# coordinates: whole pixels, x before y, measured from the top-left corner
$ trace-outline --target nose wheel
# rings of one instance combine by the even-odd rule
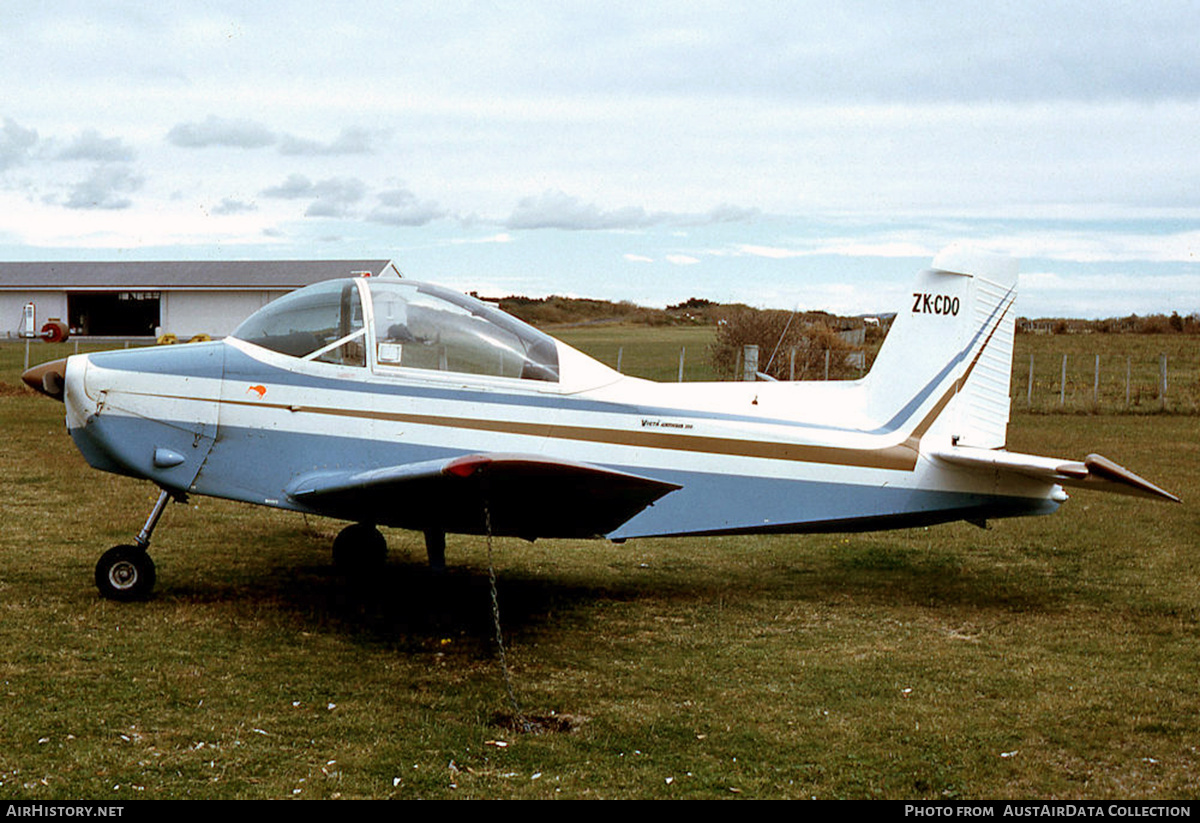
[[[95,570],[95,582],[101,596],[114,601],[127,602],[147,599],[152,592],[156,579],[155,565],[148,553],[151,536],[171,497],[168,491],[162,490],[150,515],[132,545],[125,544],[112,547],[100,557]]]
[[[98,561],[95,572],[95,581],[101,596],[114,601],[127,602],[147,599],[155,585],[156,575],[154,562],[145,549],[135,545],[118,545],[105,552]]]

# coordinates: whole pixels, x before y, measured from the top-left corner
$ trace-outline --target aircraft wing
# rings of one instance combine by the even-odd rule
[[[297,478],[286,490],[290,498],[312,510],[340,518],[421,530],[435,529],[457,533],[486,533],[485,505],[492,533],[533,539],[539,537],[593,537],[607,534],[680,485],[587,464],[519,454],[482,453],[360,471],[313,472]]]
[[[969,468],[986,468],[1001,472],[1011,472],[1058,485],[1093,489],[1175,502],[1181,502],[1178,497],[1099,454],[1088,455],[1082,463],[1003,451],[955,446],[948,450],[934,452],[932,456],[944,462]]]

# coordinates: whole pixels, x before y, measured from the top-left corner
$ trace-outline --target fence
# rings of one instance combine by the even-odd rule
[[[1013,409],[1047,413],[1107,412],[1112,413],[1170,412],[1191,414],[1200,413],[1200,347],[1191,339],[1176,340],[1166,346],[1163,337],[1149,336],[1092,336],[1089,340],[1097,350],[1054,351],[1055,338],[1031,340],[1028,336],[1019,337],[1010,383]],[[656,352],[654,369],[642,360],[643,368],[627,370],[631,373],[660,380],[711,380],[720,378],[707,370],[707,353],[702,345]],[[736,375],[744,380],[748,370],[758,371],[765,365],[760,351],[757,359],[747,363],[744,353],[739,354]],[[632,342],[622,348],[625,364],[617,357],[618,368],[628,365],[632,352],[648,356],[651,352]],[[820,366],[811,373],[795,373],[795,379],[822,379],[826,376]],[[869,361],[859,364],[851,376],[858,377]],[[1156,351],[1155,347],[1171,347],[1171,351]],[[687,376],[681,365],[687,357]]]
[[[1046,412],[1061,411],[1173,411],[1193,413],[1200,410],[1200,371],[1195,357],[1172,357],[1165,352],[1118,355],[1029,353],[1025,359],[1014,358],[1012,396],[1014,407]]]
[[[635,376],[661,381],[683,382],[688,381],[753,380],[767,365],[756,346],[748,345],[738,352],[733,375],[722,377],[714,368],[706,346],[694,346],[690,349],[685,345],[678,347],[676,362],[669,365],[666,358],[671,356],[664,350],[656,351],[635,344],[630,346],[618,345],[615,354],[607,360],[617,371]],[[865,354],[860,351],[853,352],[821,350],[816,353],[815,364],[806,369],[803,361],[797,358],[797,349],[793,348],[778,354],[787,380],[817,380],[844,379],[837,374],[850,368],[852,378],[861,377],[865,372]],[[834,358],[843,358],[845,362],[840,368]],[[602,354],[596,358],[606,362],[606,356]]]

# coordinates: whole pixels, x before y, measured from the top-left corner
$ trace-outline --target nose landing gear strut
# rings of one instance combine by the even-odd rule
[[[155,566],[148,552],[151,535],[172,496],[165,488],[160,494],[146,522],[132,544],[123,544],[112,547],[100,557],[95,570],[95,581],[100,594],[107,599],[124,602],[143,600],[149,597],[156,580]]]

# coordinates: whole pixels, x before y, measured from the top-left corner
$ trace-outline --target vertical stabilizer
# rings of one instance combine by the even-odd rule
[[[1011,258],[981,253],[955,245],[936,255],[931,268],[921,272],[907,295],[867,379],[868,412],[883,428],[908,431],[917,437],[933,436],[966,446],[997,449],[1006,443],[1015,313],[1017,262]]]

